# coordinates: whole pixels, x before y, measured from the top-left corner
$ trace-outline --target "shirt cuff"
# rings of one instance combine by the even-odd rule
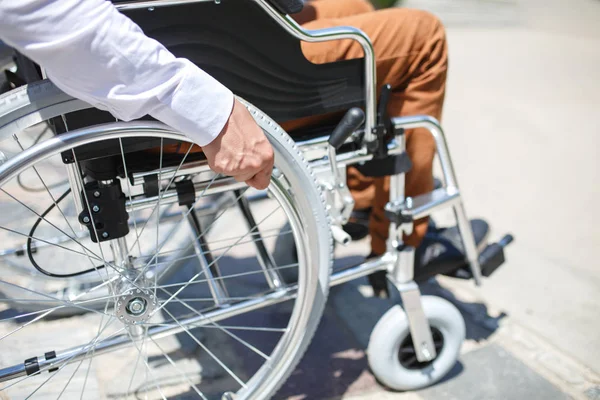
[[[161,106],[151,112],[152,116],[191,138],[196,144],[203,146],[211,142],[221,133],[231,114],[235,97],[231,91],[205,72],[189,61],[184,59],[178,59],[177,62],[183,62],[185,66],[182,72],[182,77],[176,88],[169,94],[160,99]]]

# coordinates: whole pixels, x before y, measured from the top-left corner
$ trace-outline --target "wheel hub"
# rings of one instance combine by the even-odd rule
[[[417,360],[416,351],[412,340],[412,336],[409,334],[401,343],[398,353],[398,358],[402,366],[408,369],[421,369],[426,367],[433,363],[437,357],[429,361],[421,362]],[[438,357],[442,350],[444,345],[444,337],[440,330],[434,327],[431,327],[431,331],[435,349]]]
[[[150,290],[138,289],[129,289],[118,297],[116,305],[116,315],[124,324],[139,324],[145,322],[150,319],[157,307],[157,303],[156,298]]]
[[[143,298],[139,297],[136,297],[129,301],[127,305],[126,309],[128,313],[135,316],[139,316],[145,312],[147,306],[146,302]]]

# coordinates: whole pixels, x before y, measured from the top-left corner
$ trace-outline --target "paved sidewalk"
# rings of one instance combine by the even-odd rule
[[[432,400],[442,398],[462,400],[477,399],[597,399],[600,376],[562,352],[527,328],[517,323],[499,309],[487,304],[475,289],[458,285],[454,279],[442,277],[423,286],[422,293],[440,296],[450,301],[459,308],[467,323],[467,339],[463,346],[459,361],[447,378],[437,385],[417,392],[399,393],[388,391],[378,383],[369,370],[365,352],[371,330],[379,318],[399,300],[396,294],[389,300],[373,298],[371,289],[364,278],[332,289],[328,306],[318,331],[306,355],[293,375],[283,388],[277,399],[365,399]],[[367,248],[367,243],[355,244],[352,249],[342,249],[343,256],[335,263],[339,267],[360,261],[359,253]]]

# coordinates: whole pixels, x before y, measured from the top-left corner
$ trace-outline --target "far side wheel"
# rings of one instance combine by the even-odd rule
[[[419,362],[416,358],[416,354],[410,333],[408,319],[403,309],[398,305],[388,310],[378,322],[372,331],[367,352],[370,368],[378,379],[391,389],[406,391],[424,388],[441,380],[452,368],[456,363],[465,335],[466,330],[464,320],[457,308],[445,299],[433,296],[422,296],[422,306],[431,328],[437,355],[434,360],[427,362]]]
[[[273,258],[277,265],[291,265],[297,263],[298,259],[296,245],[292,233],[290,224],[287,221],[280,230],[276,240],[275,247],[273,254]],[[280,275],[287,284],[292,284],[298,282],[298,270],[294,268],[280,270]]]

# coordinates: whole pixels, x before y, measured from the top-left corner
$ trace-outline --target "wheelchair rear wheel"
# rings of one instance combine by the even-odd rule
[[[184,396],[199,398],[263,399],[272,396],[297,364],[313,336],[327,298],[332,246],[328,220],[322,197],[309,168],[293,141],[269,118],[248,104],[249,110],[270,139],[275,151],[275,169],[266,200],[251,202],[244,185],[208,171],[196,174],[170,175],[163,166],[162,150],[154,169],[158,174],[158,194],[152,197],[135,185],[130,171],[121,171],[121,176],[96,182],[100,190],[117,185],[122,191],[122,203],[135,223],[123,237],[101,236],[106,229],[94,219],[94,196],[83,195],[83,209],[93,216],[87,228],[84,215],[58,200],[70,197],[64,175],[53,173],[69,153],[79,166],[85,149],[117,142],[124,166],[129,166],[129,153],[123,150],[128,140],[151,139],[163,143],[189,140],[155,123],[112,124],[65,133],[24,149],[0,166],[0,205],[11,212],[0,214],[1,246],[25,248],[28,260],[53,276],[43,275],[30,266],[30,272],[45,284],[32,287],[7,271],[16,254],[0,256],[0,391],[12,398],[25,398],[35,393],[55,393],[58,397],[97,398],[177,398]],[[0,98],[0,140],[13,137],[19,139],[23,130],[57,116],[88,107],[64,94],[47,81],[10,92]],[[274,242],[283,224],[288,224],[297,249],[298,262],[291,265],[273,265]],[[197,195],[191,205],[179,208],[174,183],[189,178]],[[51,286],[74,280],[87,283],[87,288],[71,298],[57,298]],[[199,203],[213,204],[215,192],[224,200],[209,225],[198,217]],[[18,176],[29,176],[46,190],[24,194],[17,183]],[[298,283],[277,282],[278,270],[298,269]],[[172,248],[172,243],[184,231],[188,236],[188,249]],[[57,320],[52,317],[65,309],[81,310],[83,314]],[[80,185],[93,181],[79,170]],[[184,156],[176,168],[186,165]],[[174,261],[167,255],[180,254]]]

